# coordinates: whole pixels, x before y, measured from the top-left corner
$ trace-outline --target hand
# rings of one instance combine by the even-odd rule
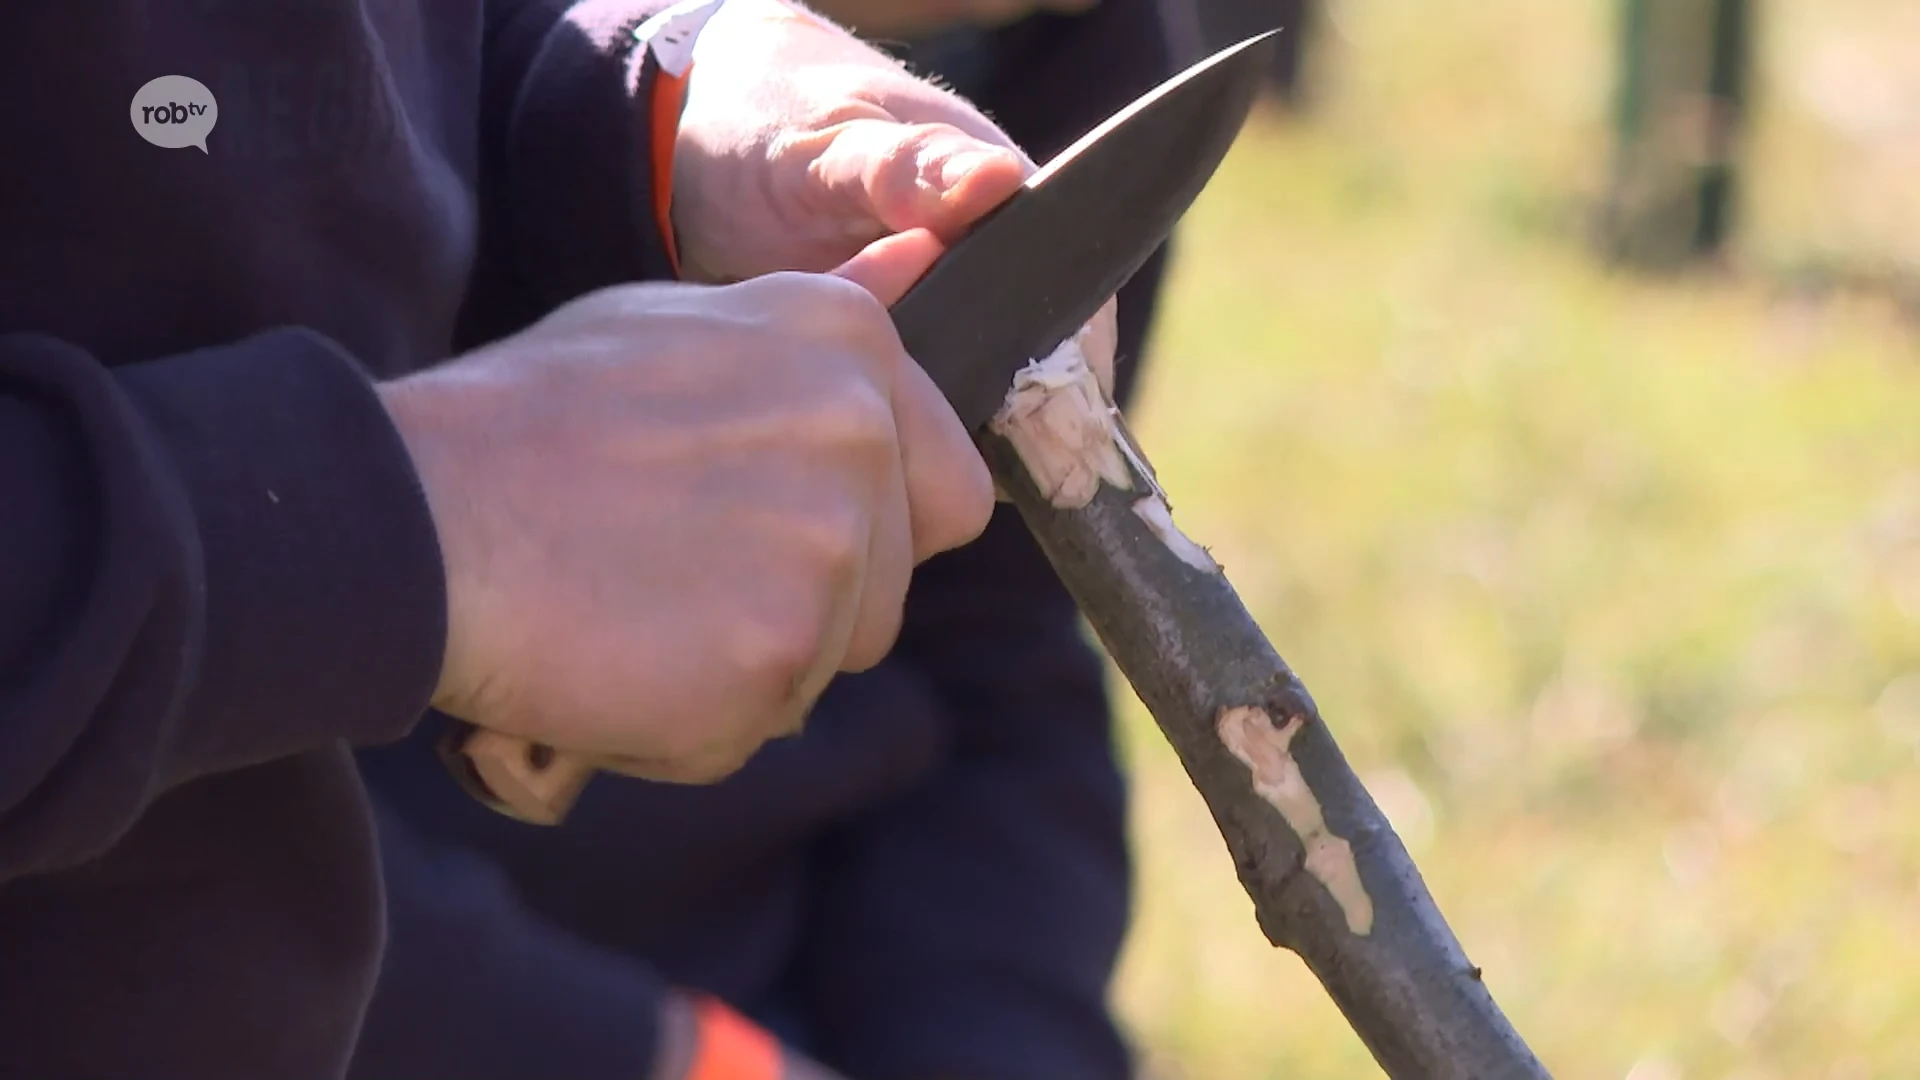
[[[875,665],[895,641],[913,565],[979,535],[991,511],[991,481],[969,436],[922,371],[904,353],[885,310],[941,250],[930,234],[917,230],[874,245],[831,275],[778,274],[723,288],[661,283],[615,287],[581,297],[520,334],[384,387],[382,393],[415,460],[441,538],[450,600],[447,654],[434,706],[484,727],[582,753],[600,766],[655,779],[702,783],[730,773],[767,739],[793,733],[832,675]]]
[[[899,63],[840,28],[781,0],[731,0],[709,21],[700,38],[676,145],[673,220],[685,275],[697,281],[735,281],[778,270],[825,270],[847,259],[862,246],[888,234],[924,227],[949,243],[1023,184],[1036,167],[1008,136],[966,101],[908,73]],[[1110,348],[1088,357],[1109,393],[1113,382]],[[1096,319],[1112,323],[1112,303]]]
[[[959,26],[1000,27],[1040,12],[1075,14],[1092,9],[1100,0],[814,0],[813,8],[865,36],[891,38],[917,36]]]
[[[712,17],[701,35],[676,142],[672,216],[685,276],[698,281],[732,281],[781,270],[825,271],[883,235],[924,227],[946,242],[1016,190],[1035,167],[1011,139],[963,99],[911,75],[898,62],[810,12],[779,0],[731,0]]]

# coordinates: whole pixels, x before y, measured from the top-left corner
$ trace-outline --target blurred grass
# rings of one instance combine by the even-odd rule
[[[1791,303],[1750,280],[1637,281],[1610,275],[1582,249],[1580,208],[1603,174],[1613,9],[1601,0],[1349,1],[1327,27],[1318,111],[1305,122],[1261,116],[1183,226],[1174,281],[1134,421],[1189,533],[1213,547],[1263,626],[1310,687],[1346,751],[1392,818],[1492,990],[1559,1080],[1861,1080],[1920,1076],[1920,332],[1866,296]],[[1216,830],[1151,720],[1127,694],[1123,746],[1134,778],[1138,907],[1116,997],[1155,1075],[1212,1080],[1359,1078],[1380,1073],[1302,965],[1261,938]],[[1853,162],[1879,152],[1794,107],[1795,50],[1779,27],[1867,23],[1911,0],[1769,3],[1767,114],[1755,155],[1801,165],[1759,177],[1747,241],[1773,258],[1834,251],[1888,259],[1920,248],[1893,184],[1880,232]]]

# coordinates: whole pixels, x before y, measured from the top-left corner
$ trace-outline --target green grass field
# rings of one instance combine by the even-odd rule
[[[1314,693],[1338,739],[1398,828],[1486,981],[1559,1080],[1859,1080],[1920,1077],[1920,329],[1871,296],[1791,301],[1757,280],[1632,281],[1589,260],[1580,229],[1604,166],[1611,6],[1598,0],[1348,1],[1327,31],[1319,112],[1306,122],[1262,116],[1187,221],[1153,367],[1133,419],[1190,535],[1212,546],[1262,624]],[[1115,996],[1156,1076],[1202,1080],[1365,1078],[1379,1071],[1298,960],[1264,943],[1212,822],[1149,718],[1127,695],[1123,737],[1134,785],[1139,907]],[[1919,151],[1839,132],[1803,76],[1835,39],[1886,45],[1884,26],[1905,27],[1905,56],[1920,55],[1920,29],[1909,0],[1768,4],[1767,84],[1746,256],[1779,262],[1822,253],[1897,260],[1920,250]]]

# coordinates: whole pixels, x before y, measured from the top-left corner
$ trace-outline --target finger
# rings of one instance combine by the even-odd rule
[[[899,431],[915,563],[974,540],[985,529],[995,501],[995,487],[975,442],[943,395],[920,366],[902,353],[893,399],[896,426]]]
[[[892,473],[899,468],[891,464],[880,488],[870,495],[865,542],[855,549],[858,555],[844,573],[833,575],[833,579],[823,583],[826,621],[819,635],[819,645],[808,667],[793,680],[782,701],[765,715],[755,729],[767,738],[799,734],[813,707],[837,673],[848,668],[848,655],[860,636],[864,614],[863,599],[872,587],[875,516],[871,511],[887,502]]]
[[[851,235],[863,224],[894,232],[925,228],[948,243],[962,235],[968,226],[1011,196],[1033,170],[1030,162],[1009,147],[981,139],[948,122],[904,123],[889,119],[868,118],[849,121],[832,128],[809,169],[815,212],[836,216]]]
[[[918,382],[907,387],[906,420],[902,420],[901,386],[894,384],[894,409],[902,456],[887,474],[876,511],[854,626],[839,670],[863,671],[878,663],[890,651],[899,634],[905,597],[913,567],[920,559],[906,456],[918,433],[904,428],[909,421],[919,428],[935,427],[940,419],[919,416],[930,407],[923,399],[929,389],[948,422],[970,457],[979,458],[948,404],[915,362],[896,346],[898,370]],[[834,271],[835,275],[856,282],[889,307],[900,299],[940,254],[941,243],[927,230],[915,230],[880,239]]]
[[[848,672],[866,671],[884,659],[898,639],[902,624],[905,599],[915,563],[912,521],[903,465],[897,459],[883,483],[874,513],[866,565],[857,602],[854,624],[838,670]]]
[[[930,231],[917,229],[881,238],[868,245],[853,257],[832,271],[833,275],[859,284],[888,307],[898,302],[924,274],[943,251],[943,245]]]
[[[900,445],[913,564],[974,539],[984,529],[995,498],[994,485],[972,439],[945,398],[920,366],[900,351],[898,376],[894,384],[893,404]],[[939,254],[941,245],[926,230],[915,230],[877,240],[833,273],[858,284],[889,306],[899,300]]]

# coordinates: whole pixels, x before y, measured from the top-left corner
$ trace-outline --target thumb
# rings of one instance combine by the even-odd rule
[[[923,228],[884,237],[872,243],[830,273],[860,285],[888,307],[898,302],[926,272],[943,251],[943,244],[931,233]]]
[[[958,238],[972,223],[1016,192],[1033,168],[1023,156],[1002,145],[980,140],[947,123],[909,124],[889,119],[867,118],[839,124],[809,170],[824,186],[824,201],[844,215],[874,223],[893,233],[924,227],[948,242]]]

